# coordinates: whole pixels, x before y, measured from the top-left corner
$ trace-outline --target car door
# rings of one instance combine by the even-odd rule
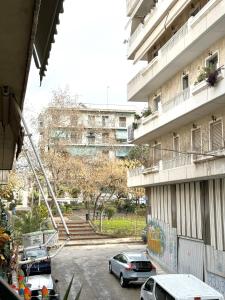
[[[154,291],[155,286],[155,282],[153,278],[149,278],[144,285],[144,286],[142,290],[142,298],[145,300],[155,300]]]
[[[113,273],[117,275],[118,276],[119,276],[118,274],[119,270],[119,266],[120,262],[121,254],[117,254],[119,255],[114,256],[112,260],[111,259],[111,264]]]

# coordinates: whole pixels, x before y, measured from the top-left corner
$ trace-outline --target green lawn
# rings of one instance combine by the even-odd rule
[[[102,225],[102,233],[106,233],[111,234],[118,236],[140,236],[143,229],[146,225],[146,221],[145,217],[142,217],[134,215],[129,215],[127,216],[115,217],[110,220],[104,219]],[[97,228],[99,231],[100,222],[101,221],[97,220],[93,223]]]

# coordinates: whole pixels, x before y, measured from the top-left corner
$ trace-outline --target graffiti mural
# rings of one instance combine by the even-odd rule
[[[177,272],[177,233],[175,228],[172,228],[167,224],[161,221],[151,218],[149,220],[148,234],[147,239],[148,237],[148,248],[149,254],[153,256],[156,260],[170,271]]]

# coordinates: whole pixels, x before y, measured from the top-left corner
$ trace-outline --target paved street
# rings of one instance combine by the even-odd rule
[[[73,287],[72,290],[70,300],[74,300],[76,294],[81,284],[83,285],[82,293],[80,299],[81,300],[135,300],[139,299],[140,291],[140,286],[133,284],[126,288],[121,288],[118,280],[115,276],[108,273],[108,259],[112,256],[120,251],[133,250],[145,250],[145,245],[129,244],[115,244],[111,245],[102,245],[73,247],[65,247],[57,256],[53,261],[52,266],[53,270],[52,273],[59,281],[59,287],[62,297],[66,289],[73,274],[75,274]]]

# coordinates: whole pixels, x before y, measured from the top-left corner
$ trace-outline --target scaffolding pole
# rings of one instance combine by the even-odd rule
[[[14,99],[15,107],[22,121],[25,131],[26,134],[29,139],[31,145],[36,158],[42,171],[47,185],[50,193],[55,204],[61,220],[69,240],[70,236],[70,234],[67,226],[65,221],[58,203],[53,190],[49,181],[45,170],[41,160],[33,142],[32,135],[29,131],[28,127],[23,116],[20,108],[17,102],[15,96]]]
[[[57,230],[58,229],[55,221],[51,210],[46,197],[43,190],[39,179],[37,175],[32,162],[29,156],[29,153],[27,149],[24,149],[23,151],[26,158],[34,175],[40,190],[43,198],[47,207],[48,211],[49,214],[54,227]]]

